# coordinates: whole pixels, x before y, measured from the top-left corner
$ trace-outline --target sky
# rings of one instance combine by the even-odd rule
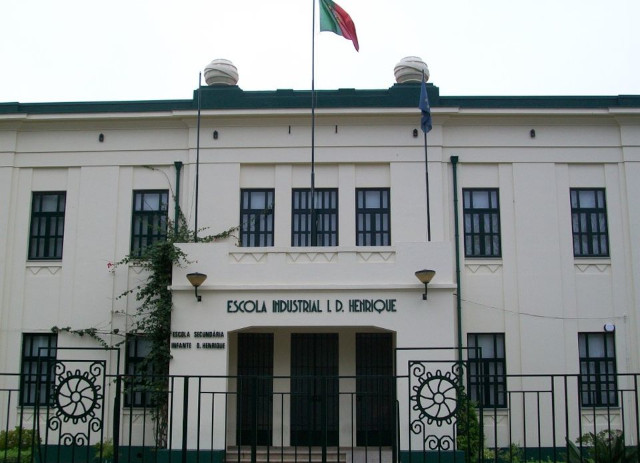
[[[229,59],[237,66],[242,90],[310,89],[312,77],[311,57],[313,0],[0,0],[0,102],[47,102],[190,99],[198,84],[198,74],[215,58]],[[361,49],[357,53],[350,41],[329,32],[315,33],[315,89],[357,88],[362,89],[386,89],[394,84],[393,67],[405,56],[419,56],[430,66],[430,82],[439,87],[441,96],[490,95],[603,95],[640,94],[640,0],[628,0],[336,0],[354,19]]]

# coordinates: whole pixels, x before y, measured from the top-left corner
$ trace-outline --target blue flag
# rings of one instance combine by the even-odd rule
[[[423,132],[428,133],[432,128],[432,121],[425,80],[423,76],[421,88],[421,92],[420,96],[419,107],[421,110],[422,117],[421,118],[421,127]]]

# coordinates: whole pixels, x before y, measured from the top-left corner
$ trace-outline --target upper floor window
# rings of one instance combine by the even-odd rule
[[[293,189],[292,194],[292,246],[338,246],[338,189],[315,189],[314,220],[312,220],[311,207],[311,189]]]
[[[145,381],[153,372],[150,364],[144,361],[151,351],[152,345],[151,340],[143,336],[137,335],[131,335],[127,337],[126,348],[126,359],[125,366],[128,382],[127,380],[125,391],[125,406],[141,407],[151,405],[151,394],[145,387]]]
[[[139,190],[133,192],[132,230],[131,241],[131,253],[135,256],[141,256],[145,248],[160,240],[165,240],[167,233],[168,209],[168,190]]]
[[[485,407],[501,408],[507,406],[505,342],[503,333],[492,333],[482,334],[468,333],[468,345],[469,373],[468,378],[469,392],[471,400],[480,403]]]
[[[616,359],[613,332],[598,332],[594,333],[578,333],[580,370],[580,393],[582,406],[598,407],[611,406],[617,406],[618,402],[617,396]]]
[[[360,188],[356,190],[356,246],[388,246],[391,244],[390,200],[390,188]]]
[[[601,188],[574,188],[570,190],[574,257],[605,257],[609,256],[607,221],[605,190]]]
[[[464,238],[465,257],[501,257],[499,197],[497,189],[487,188],[481,189],[463,189]]]
[[[43,405],[51,402],[54,385],[55,366],[57,342],[57,335],[52,333],[42,334],[28,334],[23,334],[22,355],[21,376],[20,403],[23,405]]]
[[[240,245],[244,247],[262,247],[274,245],[274,189],[241,189],[241,196],[240,227]]]
[[[33,192],[32,199],[31,220],[28,258],[31,260],[48,259],[52,260],[57,259],[62,259],[65,215],[66,192]]]

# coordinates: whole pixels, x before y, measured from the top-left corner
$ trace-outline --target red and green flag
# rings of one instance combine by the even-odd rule
[[[356,51],[359,51],[359,45],[355,26],[349,14],[332,0],[320,0],[320,31],[329,31],[344,37],[344,38],[352,41]]]

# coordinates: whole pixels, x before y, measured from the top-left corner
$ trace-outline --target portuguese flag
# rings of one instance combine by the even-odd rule
[[[352,41],[356,50],[359,51],[359,46],[355,26],[349,14],[332,0],[320,0],[320,31],[329,31],[344,37],[344,38]]]

